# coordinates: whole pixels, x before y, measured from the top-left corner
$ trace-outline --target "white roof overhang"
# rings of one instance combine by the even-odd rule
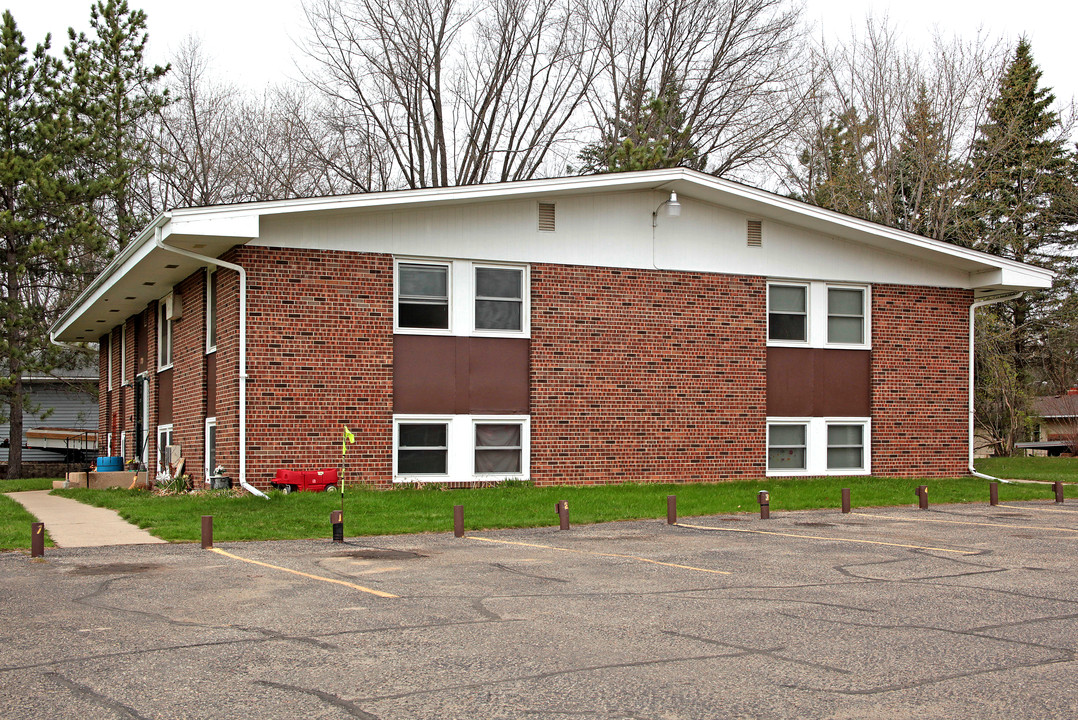
[[[50,331],[55,341],[94,341],[150,302],[165,296],[176,283],[207,264],[169,251],[154,241],[158,230],[164,243],[212,258],[259,236],[259,218],[272,215],[331,214],[488,202],[501,200],[649,190],[669,192],[739,211],[757,219],[777,221],[826,235],[966,272],[977,297],[1050,287],[1054,276],[1051,271],[890,228],[692,170],[676,169],[559,178],[459,187],[422,189],[181,209],[160,216],[121,252],[55,323]]]

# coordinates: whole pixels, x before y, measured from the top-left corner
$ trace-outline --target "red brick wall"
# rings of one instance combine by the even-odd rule
[[[532,265],[532,355],[531,476],[537,484],[642,481],[694,481],[765,475],[766,314],[764,278],[552,265]]]
[[[393,266],[391,256],[368,254],[245,246],[234,250],[225,258],[241,264],[248,273],[247,479],[256,486],[267,487],[277,469],[312,469],[341,466],[341,424],[348,424],[358,441],[348,449],[348,478],[389,486],[392,469],[392,382]],[[238,382],[238,274],[221,269],[218,290],[218,456],[234,477],[238,470]]]
[[[873,442],[872,469],[874,475],[937,477],[967,475],[968,449],[968,310],[973,297],[970,290],[875,284],[873,288],[872,438]]]
[[[174,292],[178,293],[182,307],[181,319],[173,322],[173,372],[172,405],[173,443],[179,445],[185,461],[184,473],[189,475],[197,488],[204,482],[204,433],[206,412],[205,305],[205,271],[199,270],[175,286]],[[156,424],[153,433],[156,439]]]

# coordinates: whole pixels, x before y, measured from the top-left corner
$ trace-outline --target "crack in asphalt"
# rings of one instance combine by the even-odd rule
[[[490,563],[490,566],[507,572],[527,577],[545,581],[564,583],[568,583],[569,580],[561,578],[550,577],[532,573],[525,572],[519,569],[510,567],[501,563]]]
[[[359,720],[380,720],[377,716],[366,711],[351,702],[331,693],[320,690],[265,680],[256,680],[255,683],[265,686],[314,696],[333,706],[343,710]]]
[[[473,689],[507,684],[547,679],[560,676],[601,670],[652,666],[697,661],[741,657],[757,654],[756,652],[738,652],[658,659],[643,661],[603,664],[570,668],[479,682],[420,689],[407,692],[359,698],[360,701],[371,702],[405,698],[434,693]]]
[[[820,663],[793,658],[778,654],[778,650],[785,650],[785,645],[771,650],[766,649],[754,648],[704,637],[673,631],[662,630],[662,634],[696,641],[716,646],[741,650],[751,655],[761,655],[785,662],[847,675],[852,671]]]
[[[63,686],[78,695],[133,720],[150,720],[130,707],[101,694],[82,684],[69,679],[58,673],[52,672],[44,672],[43,676]]]

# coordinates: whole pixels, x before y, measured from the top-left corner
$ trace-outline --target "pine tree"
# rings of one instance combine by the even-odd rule
[[[1012,366],[1019,384],[1029,386],[1036,352],[1049,332],[1057,332],[1061,326],[1078,327],[1074,320],[1059,313],[1066,305],[1066,294],[1075,271],[1075,226],[1078,221],[1078,195],[1075,184],[1075,155],[1066,148],[1066,133],[1062,130],[1058,115],[1051,108],[1055,98],[1049,89],[1040,87],[1041,71],[1034,62],[1029,42],[1022,38],[1000,81],[998,92],[987,108],[987,120],[981,127],[967,171],[969,192],[963,207],[958,241],[996,255],[1056,270],[1061,276],[1054,290],[1030,293],[995,310],[1004,321],[1010,336],[1009,351],[1002,360]],[[1006,451],[1013,449],[1017,424],[1012,421],[997,429]],[[979,368],[986,366],[982,358],[977,359]],[[1024,413],[1026,408],[1016,407],[1013,412]]]
[[[97,136],[90,151],[84,159],[86,174],[109,182],[110,186],[95,205],[95,210],[111,237],[114,249],[122,249],[148,220],[140,211],[135,184],[149,173],[152,154],[140,126],[144,119],[160,111],[167,102],[166,92],[157,89],[168,68],[159,66],[147,67],[143,55],[147,41],[145,13],[140,10],[130,11],[126,0],[100,0],[91,7],[91,37],[69,30],[69,44],[64,53],[70,66],[77,120],[84,125],[84,132]]]
[[[660,96],[651,92],[630,94],[637,100],[629,99],[619,118],[611,119],[603,139],[584,148],[578,155],[582,165],[574,171],[585,174],[633,171],[675,167],[702,169],[704,160],[692,142],[692,130],[687,124],[680,106],[680,95],[676,87],[670,86]]]
[[[803,150],[798,160],[802,170],[793,179],[802,191],[794,195],[796,199],[863,219],[877,220],[879,216],[874,197],[875,192],[874,169],[865,165],[867,159],[873,156],[874,147],[872,138],[875,127],[875,118],[861,119],[856,108],[851,106],[845,112],[833,116],[827,125],[819,129],[813,142]]]
[[[890,184],[892,196],[892,212],[895,226],[906,231],[938,239],[945,239],[950,221],[949,193],[955,169],[947,154],[947,144],[943,132],[943,124],[934,109],[926,87],[922,82],[912,105],[905,114],[896,156],[890,163]]]
[[[4,257],[0,305],[0,401],[7,405],[10,425],[8,478],[20,476],[23,414],[27,407],[23,377],[44,374],[72,361],[72,353],[49,343],[47,327],[74,292],[89,279],[90,260],[103,246],[93,218],[84,208],[98,190],[93,183],[82,183],[68,162],[86,152],[89,140],[74,133],[62,82],[62,65],[48,54],[48,39],[29,54],[11,13],[5,10],[0,24],[0,91],[4,97],[0,113],[0,250]]]

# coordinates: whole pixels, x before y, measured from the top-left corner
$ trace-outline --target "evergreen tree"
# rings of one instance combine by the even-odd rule
[[[91,7],[91,36],[69,30],[70,42],[64,53],[70,66],[76,116],[86,134],[96,136],[90,151],[83,159],[86,174],[109,182],[109,187],[95,204],[95,211],[111,237],[114,249],[122,249],[149,219],[140,212],[135,185],[149,173],[152,154],[140,124],[146,118],[159,112],[166,103],[166,92],[157,89],[168,68],[159,66],[147,67],[143,58],[147,41],[145,12],[139,10],[131,11],[126,0],[100,0]]]
[[[1075,184],[1075,156],[1066,146],[1058,115],[1051,109],[1054,97],[1049,89],[1040,87],[1041,71],[1034,62],[1029,42],[1023,37],[1001,79],[998,92],[987,108],[987,120],[981,127],[967,171],[969,192],[962,209],[959,242],[996,255],[1056,270],[1061,275],[1053,290],[1027,294],[996,310],[1009,332],[1009,351],[1004,359],[1014,370],[1018,384],[1029,386],[1037,353],[1047,335],[1058,332],[1061,327],[1078,328],[1074,319],[1063,314],[1075,269],[1075,226],[1078,222],[1078,195]],[[1010,452],[1019,423],[1007,422],[996,429],[1006,439],[1001,447]],[[1026,412],[1026,407],[1015,407],[1012,412]],[[978,367],[985,367],[984,359],[978,358]]]
[[[947,144],[943,132],[943,124],[934,109],[926,87],[922,82],[912,105],[905,114],[896,156],[891,162],[890,182],[892,197],[892,212],[895,226],[906,231],[938,239],[945,239],[950,213],[948,198],[955,169],[947,154]]]
[[[875,186],[874,169],[866,166],[866,161],[873,156],[875,121],[872,117],[862,120],[856,108],[851,106],[840,115],[833,115],[827,125],[819,129],[813,142],[803,150],[798,159],[802,171],[792,178],[801,189],[794,197],[805,202],[864,219],[877,220],[879,214],[875,206]]]
[[[575,172],[589,174],[632,171],[676,167],[703,169],[704,160],[692,142],[692,130],[685,121],[680,105],[680,95],[676,87],[670,86],[661,96],[650,92],[633,94],[636,100],[630,99],[618,118],[612,118],[602,140],[587,146],[579,154],[581,165]]]
[[[72,353],[49,343],[48,325],[90,276],[91,260],[103,245],[93,217],[84,209],[97,190],[93,183],[82,183],[67,162],[88,151],[88,139],[74,133],[62,83],[62,65],[48,54],[48,39],[29,54],[11,13],[5,10],[0,25],[0,93],[4,94],[0,114],[0,250],[4,257],[2,288],[0,292],[0,399],[7,406],[10,425],[8,478],[20,476],[24,412],[27,408],[23,380],[24,376],[46,374],[72,360]]]

